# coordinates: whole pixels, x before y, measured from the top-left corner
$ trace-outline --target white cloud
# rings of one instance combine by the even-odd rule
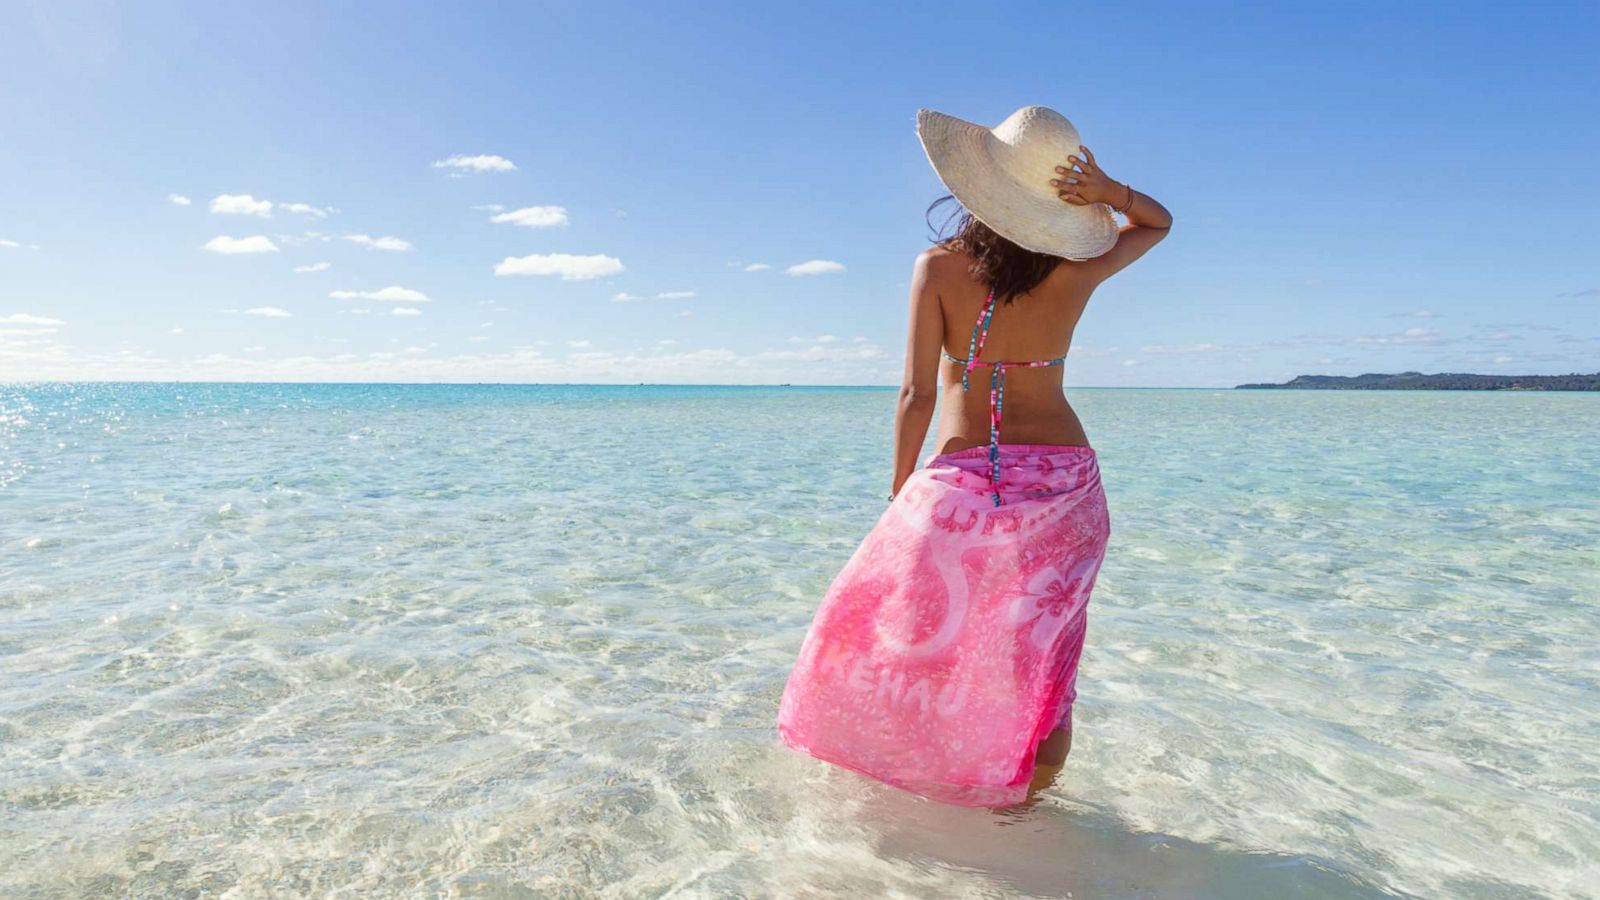
[[[359,299],[381,301],[410,302],[427,302],[430,298],[419,291],[399,286],[390,286],[374,291],[361,291],[339,290],[330,292],[329,297],[336,299]]]
[[[740,352],[725,348],[686,349],[655,345],[635,351],[609,353],[587,348],[569,348],[557,340],[558,353],[534,340],[495,352],[478,343],[457,353],[405,353],[401,342],[385,353],[349,353],[347,347],[331,348],[328,355],[262,353],[186,353],[165,359],[77,351],[48,337],[14,339],[0,359],[0,381],[13,380],[363,382],[637,383],[822,384],[899,384],[901,354],[845,344],[780,352]]]
[[[771,360],[818,362],[834,362],[875,360],[888,358],[877,345],[857,345],[852,347],[815,345],[801,350],[768,350],[757,355],[761,358]]]
[[[764,263],[752,263],[743,267],[743,270],[747,272],[755,272],[768,270],[772,267]]]
[[[343,239],[374,249],[395,252],[408,251],[413,249],[413,245],[409,242],[393,236],[373,237],[366,234],[343,234]]]
[[[458,154],[433,163],[433,168],[478,172],[500,172],[516,170],[516,166],[512,161],[497,155],[462,155]]]
[[[498,224],[510,224],[537,228],[542,227],[565,226],[568,222],[567,209],[559,206],[533,206],[502,213],[492,216],[489,221]]]
[[[1437,314],[1426,308],[1391,314],[1390,318],[1434,318]]]
[[[624,268],[619,259],[605,255],[535,254],[521,257],[508,257],[495,267],[495,275],[554,275],[566,280],[586,280],[603,277],[620,273]]]
[[[303,203],[282,203],[279,207],[288,212],[305,215],[316,218],[325,218],[338,210],[332,207],[317,207]]]
[[[475,205],[470,208],[476,211],[501,212],[505,207],[501,204],[493,203],[491,204]]]
[[[169,329],[168,333],[171,334],[176,335],[184,333],[184,328],[180,326]]]
[[[331,264],[324,261],[306,265],[297,266],[293,268],[293,272],[298,273],[313,273],[327,270],[331,268]]]
[[[19,325],[64,325],[64,321],[58,319],[24,313],[16,313],[0,317],[0,324]]]
[[[419,316],[423,314],[421,309],[410,307],[396,307],[391,310],[391,314],[395,316]]]
[[[175,193],[171,193],[167,197],[168,202],[173,205],[186,207],[191,205],[191,199],[187,196]]]
[[[0,316],[0,326],[11,325],[27,326],[19,328],[0,327],[0,349],[5,351],[0,356],[11,355],[15,358],[19,353],[28,353],[23,348],[55,347],[62,346],[53,343],[55,339],[50,337],[58,332],[57,326],[66,324],[62,320],[25,313],[17,313]]]
[[[1501,355],[1494,358],[1493,362],[1497,364],[1506,364],[1514,361],[1513,357]]]
[[[679,300],[690,299],[696,296],[695,291],[674,291],[672,292],[661,292],[654,295],[653,299],[662,300]],[[613,302],[637,302],[652,299],[626,292],[619,292],[612,297]]]
[[[218,235],[201,247],[210,252],[227,255],[272,253],[279,251],[279,247],[264,235],[258,235],[239,238],[223,235]]]
[[[256,307],[244,310],[244,314],[248,315],[264,317],[290,317],[292,314],[280,307]]]
[[[265,217],[270,217],[273,206],[272,201],[258,200],[248,194],[223,194],[213,198],[209,205],[212,213],[250,215]]]
[[[1441,341],[1441,336],[1439,332],[1433,329],[1418,327],[1412,327],[1396,334],[1382,335],[1365,335],[1354,338],[1354,343],[1371,344],[1428,343],[1435,343]]]
[[[592,342],[586,339],[580,340],[568,340],[567,342],[568,346],[575,348],[587,348],[591,346]]]
[[[1141,352],[1150,354],[1163,355],[1206,353],[1221,351],[1227,349],[1214,343],[1197,343],[1193,344],[1179,345],[1155,344],[1145,345],[1140,348]]]
[[[845,271],[845,266],[837,261],[816,259],[789,266],[785,272],[791,276],[804,276],[839,273]]]

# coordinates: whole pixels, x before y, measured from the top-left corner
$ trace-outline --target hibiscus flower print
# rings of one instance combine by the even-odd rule
[[[1100,563],[1098,556],[1079,561],[1065,571],[1055,566],[1046,566],[1033,575],[1011,605],[1009,619],[1012,624],[1028,628],[1030,642],[1040,650],[1047,649],[1077,610],[1079,598],[1087,597]]]

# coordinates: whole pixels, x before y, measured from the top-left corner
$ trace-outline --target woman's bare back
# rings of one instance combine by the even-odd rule
[[[1017,362],[1067,357],[1074,330],[1096,283],[1073,262],[1064,261],[1037,288],[1007,304],[998,301],[992,315],[989,332],[979,360]],[[1000,441],[1010,443],[1089,445],[1086,434],[1063,391],[1064,365],[1035,368],[1015,368],[1007,370]],[[936,246],[924,251],[931,286],[937,290],[945,322],[944,349],[953,356],[966,358],[973,329],[989,290],[970,276],[972,258],[964,252]],[[935,446],[940,454],[988,444],[990,425],[989,368],[974,368],[969,378],[970,389],[962,392],[962,366],[944,359],[940,372],[942,400]]]
[[[1097,203],[1118,209],[1127,219],[1109,250],[1081,261],[1060,259],[1039,282],[1038,271],[1052,256],[1017,246],[963,210],[955,234],[919,255],[912,272],[905,370],[896,409],[891,497],[915,470],[936,412],[940,420],[935,442],[938,453],[951,453],[990,443],[990,384],[1000,379],[994,366],[972,367],[968,389],[962,390],[961,368],[945,359],[942,354],[965,358],[972,327],[992,284],[1031,288],[993,310],[986,345],[978,355],[978,362],[1026,363],[1050,359],[1049,366],[1005,366],[1003,414],[994,443],[1090,446],[1085,432],[1062,389],[1065,359],[1075,329],[1095,287],[1138,259],[1170,232],[1172,215],[1151,197],[1109,177],[1083,146],[1066,158],[1049,180],[1065,204],[1079,206]],[[983,262],[975,276],[972,253],[982,254]]]

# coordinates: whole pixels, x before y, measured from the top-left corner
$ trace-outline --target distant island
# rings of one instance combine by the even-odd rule
[[[1368,373],[1357,376],[1302,375],[1284,383],[1237,384],[1236,389],[1392,390],[1459,390],[1600,391],[1600,374],[1530,375],[1509,376],[1460,373],[1427,374],[1412,371],[1395,374]]]

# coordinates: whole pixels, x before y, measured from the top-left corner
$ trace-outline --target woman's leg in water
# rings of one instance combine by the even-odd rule
[[[1039,746],[1036,757],[1036,767],[1030,786],[1030,793],[1050,787],[1063,767],[1071,748],[1072,734],[1069,718],[1062,726],[1053,730]]]

